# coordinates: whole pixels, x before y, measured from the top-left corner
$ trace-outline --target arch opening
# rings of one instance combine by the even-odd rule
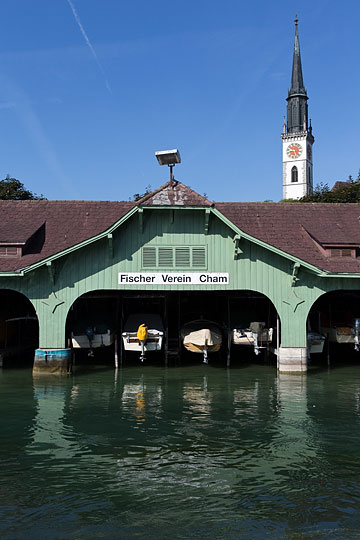
[[[274,359],[280,332],[279,318],[272,302],[263,294],[249,290],[235,291],[214,290],[208,291],[191,290],[171,291],[123,291],[100,290],[86,293],[77,299],[69,310],[66,325],[66,338],[73,350],[76,365],[95,365],[99,364],[112,366],[123,362],[132,363],[146,360],[146,363],[160,363],[173,360],[187,363],[212,362],[226,362],[261,361]],[[138,331],[140,325],[145,325],[147,333],[142,346]]]
[[[359,362],[360,358],[360,290],[338,290],[329,292],[324,294],[314,303],[309,312],[307,320],[308,340],[308,349],[314,362],[325,363],[346,363]]]
[[[4,368],[25,366],[30,368],[33,364],[35,350],[38,346],[39,342],[39,328],[38,319],[34,307],[28,298],[24,295],[16,291],[4,289],[0,289],[0,362]]]

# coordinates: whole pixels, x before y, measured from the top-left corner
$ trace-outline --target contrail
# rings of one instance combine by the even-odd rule
[[[110,94],[112,94],[112,91],[106,76],[105,72],[91,43],[81,22],[72,0],[67,0],[76,21],[84,38],[86,43],[90,50],[98,66],[104,77],[106,87]]]

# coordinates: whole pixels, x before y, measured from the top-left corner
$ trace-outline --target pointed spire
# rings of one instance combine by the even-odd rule
[[[306,91],[303,80],[301,60],[300,47],[298,31],[298,17],[296,14],[295,23],[295,38],[294,42],[293,63],[292,70],[291,87],[289,91],[289,97],[294,94],[301,94],[306,96]]]
[[[296,14],[295,23],[295,35],[291,83],[291,87],[288,93],[287,102],[287,133],[293,133],[306,131],[308,126],[308,107],[307,102],[308,98],[303,80],[301,60],[299,39],[298,30],[298,19]]]

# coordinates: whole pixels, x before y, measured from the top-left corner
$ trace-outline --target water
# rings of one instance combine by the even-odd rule
[[[169,368],[145,366],[128,367],[118,371],[102,369],[79,373],[69,378],[45,377],[33,378],[29,370],[0,371],[0,539],[160,539],[360,539],[360,366],[347,366],[310,372],[307,377],[279,375],[272,366],[239,366],[226,371],[222,366],[199,366]]]

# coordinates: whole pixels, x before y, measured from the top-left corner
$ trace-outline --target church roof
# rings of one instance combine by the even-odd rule
[[[292,73],[291,82],[291,87],[289,91],[289,97],[300,94],[306,96],[306,89],[303,80],[302,68],[301,59],[299,38],[298,31],[298,20],[296,17],[295,22],[295,35],[293,57]]]

